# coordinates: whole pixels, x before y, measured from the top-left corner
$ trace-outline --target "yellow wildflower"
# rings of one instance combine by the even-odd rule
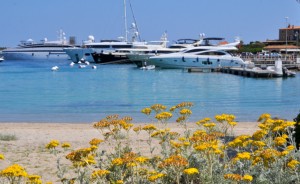
[[[172,113],[168,112],[162,112],[158,114],[155,116],[156,119],[161,120],[167,120],[171,118],[173,116]]]
[[[205,126],[203,127],[210,128],[215,127],[217,125],[214,123],[206,123],[202,125]]]
[[[233,126],[233,127],[237,125],[237,122],[236,122],[231,121],[227,123],[232,126]]]
[[[163,168],[169,166],[180,167],[187,166],[188,164],[188,163],[187,159],[179,155],[173,155],[163,161],[159,166],[159,167]]]
[[[269,114],[263,114],[259,117],[258,122],[262,122],[260,121],[266,120],[271,118],[271,115]]]
[[[148,177],[148,180],[152,182],[156,181],[156,180],[165,176],[166,175],[162,173],[159,173],[152,175]]]
[[[192,175],[200,173],[199,172],[197,168],[187,168],[189,169],[185,169],[183,172],[188,175]]]
[[[149,125],[146,125],[141,129],[149,132],[155,131],[153,130],[157,130],[157,127],[156,126],[152,124],[147,124]]]
[[[123,184],[124,183],[123,180],[118,180],[117,179],[116,184]]]
[[[155,111],[157,113],[166,109],[166,106],[159,104],[155,104],[151,106],[151,109]]]
[[[193,112],[189,109],[182,109],[180,112],[181,115],[191,115],[192,113]]]
[[[243,176],[243,181],[250,182],[253,180],[253,177],[250,175],[247,174]]]
[[[29,175],[28,178],[28,180],[26,184],[42,184],[41,176],[37,175]]]
[[[235,181],[240,181],[244,178],[240,175],[238,174],[225,174],[224,177],[225,179],[229,179]]]
[[[94,179],[105,176],[106,175],[110,174],[110,171],[106,170],[96,170],[92,172],[91,177],[93,179]]]
[[[266,146],[266,143],[262,141],[253,141],[252,144],[254,146],[256,146],[260,148]]]
[[[28,174],[27,173],[24,168],[17,164],[13,164],[15,165],[12,165],[8,167],[0,172],[0,176],[6,177],[12,179],[12,180],[16,178],[27,177]]]
[[[285,156],[289,154],[289,151],[285,150],[281,152],[281,156]]]
[[[241,152],[243,153],[238,153],[237,156],[237,158],[245,160],[250,160],[251,156],[252,155],[248,152]]]
[[[4,160],[5,158],[3,154],[0,154],[0,160]]]
[[[137,157],[135,160],[138,162],[143,164],[144,163],[148,161],[149,159],[145,157]]]
[[[291,145],[287,146],[286,149],[287,151],[291,151],[295,149],[295,146]]]
[[[91,151],[94,151],[98,149],[98,147],[94,145],[93,145],[90,147]]]
[[[284,145],[287,141],[285,138],[281,137],[276,137],[274,140],[276,146],[280,146]]]
[[[120,158],[115,158],[117,159],[112,160],[112,164],[115,165],[119,166],[123,164],[123,160]]]
[[[294,160],[294,159],[290,161],[287,163],[287,166],[292,169],[295,169],[296,166],[300,164],[300,162],[298,160]]]
[[[97,146],[104,141],[100,139],[95,138],[93,139],[88,143],[93,146]]]
[[[139,124],[139,126],[133,128],[133,131],[137,132],[137,133],[141,131],[142,129],[142,128]]]
[[[198,125],[204,124],[211,121],[211,119],[209,118],[205,118],[201,120],[200,120],[197,122],[195,123]]]
[[[255,132],[252,137],[253,137],[253,139],[257,140],[261,140],[263,138],[267,135],[267,131],[263,130],[259,130]]]
[[[63,142],[65,143],[62,143],[61,147],[64,148],[70,148],[71,146],[71,144],[67,142]]]
[[[46,146],[47,149],[54,149],[55,148],[60,144],[58,140],[51,140]]]

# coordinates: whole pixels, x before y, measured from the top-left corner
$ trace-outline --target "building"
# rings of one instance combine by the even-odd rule
[[[300,30],[300,26],[289,25],[287,28],[283,28],[279,29],[279,41],[286,41],[290,43],[294,43],[294,45],[298,45],[299,39]]]
[[[293,54],[298,53],[300,53],[300,49],[299,44],[300,46],[300,39],[299,41],[300,35],[300,26],[288,25],[288,27],[279,29],[279,39],[277,40],[267,40],[263,43],[266,45],[263,49],[267,51],[274,52],[289,53]]]

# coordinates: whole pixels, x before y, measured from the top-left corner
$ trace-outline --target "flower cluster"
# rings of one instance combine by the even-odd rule
[[[205,118],[196,122],[197,125],[192,128],[187,123],[188,118],[193,114],[191,108],[194,103],[184,102],[170,108],[168,113],[166,105],[156,104],[148,108],[144,108],[141,112],[149,116],[153,114],[157,122],[145,125],[140,124],[134,127],[131,116],[121,118],[117,115],[109,116],[92,125],[103,134],[101,139],[95,138],[89,141],[89,147],[74,150],[64,156],[69,162],[69,166],[64,169],[76,173],[65,176],[62,168],[59,173],[62,183],[113,183],[117,184],[130,183],[163,183],[185,184],[192,183],[300,183],[300,155],[293,138],[293,134],[295,122],[288,121],[272,117],[268,114],[262,114],[259,118],[258,130],[251,135],[244,135],[234,136],[233,129],[237,124],[234,115],[228,114],[215,115],[215,121],[210,118]],[[20,183],[21,180],[29,184],[41,184],[41,178],[37,175],[28,175],[20,165],[14,165],[0,171],[0,183],[3,178],[10,183]],[[176,120],[176,126],[182,128],[180,134],[166,127],[168,121],[177,114],[179,116]],[[46,145],[46,149],[56,150],[60,143],[55,139]],[[70,143],[62,143],[61,147],[70,149]],[[4,160],[4,156],[0,154],[0,160]],[[58,163],[58,169],[62,166]]]

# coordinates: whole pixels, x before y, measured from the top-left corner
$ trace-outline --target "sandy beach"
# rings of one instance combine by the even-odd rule
[[[45,145],[54,139],[59,141],[60,143],[67,142],[71,144],[71,150],[82,148],[89,146],[89,141],[94,138],[103,139],[102,134],[96,129],[92,127],[93,123],[80,124],[60,123],[0,123],[0,135],[15,135],[18,140],[6,141],[0,141],[0,154],[5,155],[5,160],[0,160],[0,170],[1,170],[12,164],[16,163],[26,168],[26,171],[30,174],[36,174],[41,175],[44,182],[50,181],[54,183],[60,183],[56,175],[57,168],[57,161],[60,157],[63,162],[71,165],[65,158],[65,156],[72,151],[70,150],[64,151],[63,149],[58,155],[50,154],[46,148],[45,150]],[[248,134],[250,135],[257,130],[257,122],[240,122],[234,129],[234,135]],[[131,141],[132,147],[136,147],[136,143],[139,139],[142,144],[140,146],[141,150],[146,150],[142,147],[147,147],[146,142],[146,132],[140,134],[138,138],[136,136],[134,132],[132,132]],[[170,123],[167,127],[176,132],[183,133],[184,130],[177,123]],[[187,125],[191,130],[195,130],[197,126],[194,122]],[[104,150],[109,149],[105,143],[100,145],[100,149]],[[146,125],[144,124],[135,124],[135,126],[142,125]]]

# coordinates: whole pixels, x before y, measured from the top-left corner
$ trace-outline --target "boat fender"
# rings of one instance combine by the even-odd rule
[[[199,62],[199,58],[197,56],[196,61]]]
[[[183,55],[182,60],[184,62],[186,62],[184,57]]]

